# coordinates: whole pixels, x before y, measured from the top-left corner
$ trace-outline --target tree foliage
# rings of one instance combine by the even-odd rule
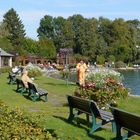
[[[47,38],[47,37],[43,37],[45,38],[42,38],[38,41],[37,46],[38,50],[38,54],[42,56],[43,57],[48,58],[52,59],[50,58],[55,58],[56,56],[56,48],[54,46],[53,41]]]
[[[6,48],[5,50],[15,51],[21,54],[31,54],[40,55],[44,57],[51,58],[56,57],[56,53],[62,48],[72,48],[75,54],[84,57],[88,60],[93,61],[91,62],[100,61],[101,64],[105,61],[122,61],[126,63],[133,62],[137,62],[140,58],[140,52],[139,48],[140,44],[140,21],[136,19],[132,20],[125,21],[124,19],[120,18],[112,20],[102,17],[98,19],[94,18],[84,18],[81,14],[71,16],[67,18],[60,17],[53,17],[49,15],[45,15],[40,21],[40,24],[37,30],[38,35],[39,39],[38,41],[33,40],[29,38],[25,38],[25,33],[24,26],[18,15],[12,7],[4,16],[3,23],[0,24],[0,39],[1,47],[3,44]]]
[[[2,21],[0,24],[0,48],[4,49],[5,51],[10,52],[13,50],[12,44],[10,42],[7,38],[9,34],[9,32],[6,27],[6,23],[5,25]]]
[[[113,60],[126,62],[126,63],[135,61],[140,58],[139,52],[140,52],[136,47],[136,45],[140,46],[140,29],[139,31],[140,22],[137,20],[132,20],[124,21],[124,20],[120,18],[116,19],[113,21],[103,17],[101,17],[98,19],[94,18],[88,19],[79,14],[80,15],[73,15],[65,19],[61,17],[54,18],[51,16],[46,15],[43,19],[41,19],[39,28],[38,29],[38,34],[39,38],[43,37],[47,37],[53,41],[56,49],[58,52],[60,48],[73,48],[75,54],[78,54],[87,57],[91,61],[96,61],[101,57],[105,58],[104,59],[103,63],[105,60],[108,60],[108,56],[113,56]]]
[[[38,42],[30,38],[26,38],[25,37],[23,46],[24,54],[29,54],[27,55],[32,54],[37,54],[38,52],[37,43]]]
[[[15,10],[12,7],[4,16],[3,22],[6,26],[7,29],[9,33],[8,38],[10,41],[12,45],[13,47],[14,45],[14,49],[15,51],[20,53],[21,49],[20,47],[24,44],[23,43],[25,35],[24,24],[23,26],[22,22],[19,17]]]

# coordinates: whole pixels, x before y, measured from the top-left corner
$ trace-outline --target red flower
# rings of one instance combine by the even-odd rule
[[[95,87],[95,83],[91,82],[87,82],[85,85],[85,88],[90,89],[94,88]]]

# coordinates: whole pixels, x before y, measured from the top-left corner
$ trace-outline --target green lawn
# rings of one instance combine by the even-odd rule
[[[18,93],[15,92],[16,86],[17,85],[9,85],[7,84],[8,80],[7,78],[8,74],[1,74],[0,77],[0,99],[6,103],[9,107],[13,108],[17,107],[21,109],[26,114],[34,118],[36,117],[39,118],[39,125],[40,125],[50,130],[52,130],[57,134],[60,139],[65,140],[114,140],[115,136],[115,134],[111,132],[111,130],[110,125],[109,125],[104,128],[100,129],[97,131],[90,137],[87,135],[89,130],[88,126],[82,125],[78,126],[76,125],[67,123],[67,119],[69,114],[69,109],[67,105],[67,101],[66,96],[68,94],[73,94],[74,88],[75,90],[76,85],[71,83],[67,86],[64,81],[51,78],[47,78],[46,76],[38,77],[40,78],[35,79],[35,83],[37,83],[39,88],[40,87],[47,90],[48,90],[49,94],[48,95],[48,102],[40,101],[34,102]],[[126,101],[122,100],[119,102],[119,107],[123,109],[140,115],[140,98],[138,98],[130,97],[125,100]],[[135,136],[131,138],[135,140],[140,140],[140,137],[136,136]]]

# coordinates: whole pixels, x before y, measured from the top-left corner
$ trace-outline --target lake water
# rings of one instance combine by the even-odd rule
[[[131,89],[131,93],[134,95],[140,95],[140,70],[122,70],[118,71],[122,74],[123,74],[124,78],[123,82],[125,86],[126,87]]]

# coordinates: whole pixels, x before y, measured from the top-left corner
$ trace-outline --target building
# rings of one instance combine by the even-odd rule
[[[46,64],[48,61],[49,60],[40,56],[33,55],[29,55],[27,56],[19,56],[15,59],[17,59],[19,64],[24,66],[28,64],[30,62],[33,64]]]
[[[0,68],[3,67],[8,66],[12,67],[12,61],[13,55],[8,53],[2,49],[0,47]]]

